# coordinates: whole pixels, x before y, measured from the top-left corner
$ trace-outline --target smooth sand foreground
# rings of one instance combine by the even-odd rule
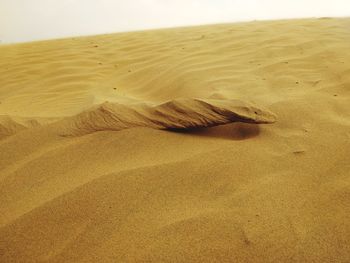
[[[350,262],[350,19],[310,19],[244,23],[114,34],[0,46],[0,262]]]

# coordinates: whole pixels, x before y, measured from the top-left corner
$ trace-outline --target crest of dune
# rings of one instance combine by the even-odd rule
[[[242,122],[260,124],[275,122],[275,115],[268,111],[238,100],[189,99],[176,99],[157,105],[142,103],[130,104],[110,103],[106,102],[65,120],[60,123],[62,131],[59,133],[62,135],[80,135],[97,131],[110,130],[116,131],[136,127],[145,127],[170,130],[174,129],[185,130],[189,129],[210,127],[235,122]]]

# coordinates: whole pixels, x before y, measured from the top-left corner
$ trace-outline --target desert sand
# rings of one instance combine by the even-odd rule
[[[237,23],[80,37],[0,46],[0,262],[350,262],[350,18],[338,19],[308,19]]]

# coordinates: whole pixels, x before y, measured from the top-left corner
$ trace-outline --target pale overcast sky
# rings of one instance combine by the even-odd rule
[[[336,16],[350,16],[350,0],[0,0],[0,43],[10,43],[73,36],[127,31],[144,29],[227,22],[288,18]]]

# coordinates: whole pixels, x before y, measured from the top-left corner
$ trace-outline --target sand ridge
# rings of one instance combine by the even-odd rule
[[[157,105],[141,102],[128,104],[104,102],[80,113],[74,116],[61,118],[57,120],[57,118],[11,117],[6,115],[0,116],[0,139],[10,136],[25,129],[46,125],[52,123],[57,133],[61,136],[74,136],[88,134],[93,132],[110,130],[117,131],[130,128],[139,127],[145,127],[157,129],[172,130],[180,130],[184,131],[194,129],[211,127],[236,122],[263,124],[274,123],[276,120],[276,116],[267,110],[263,110],[251,104],[236,100],[192,99],[176,99]]]
[[[114,34],[0,46],[0,262],[350,262],[350,182],[349,178],[350,150],[350,52],[350,19],[289,20],[241,23]],[[170,128],[198,127],[194,129],[166,129]]]
[[[151,105],[144,103],[133,104],[129,105],[106,102],[82,113],[59,122],[57,126],[58,133],[65,136],[72,135],[81,135],[98,131],[111,130],[116,131],[136,127],[147,127],[151,128],[173,130],[177,129],[181,130],[185,130],[197,128],[204,128],[236,122],[257,123],[255,124],[271,123],[275,122],[276,118],[273,114],[266,110],[262,110],[250,104],[235,100],[230,100],[176,99],[157,105]]]

